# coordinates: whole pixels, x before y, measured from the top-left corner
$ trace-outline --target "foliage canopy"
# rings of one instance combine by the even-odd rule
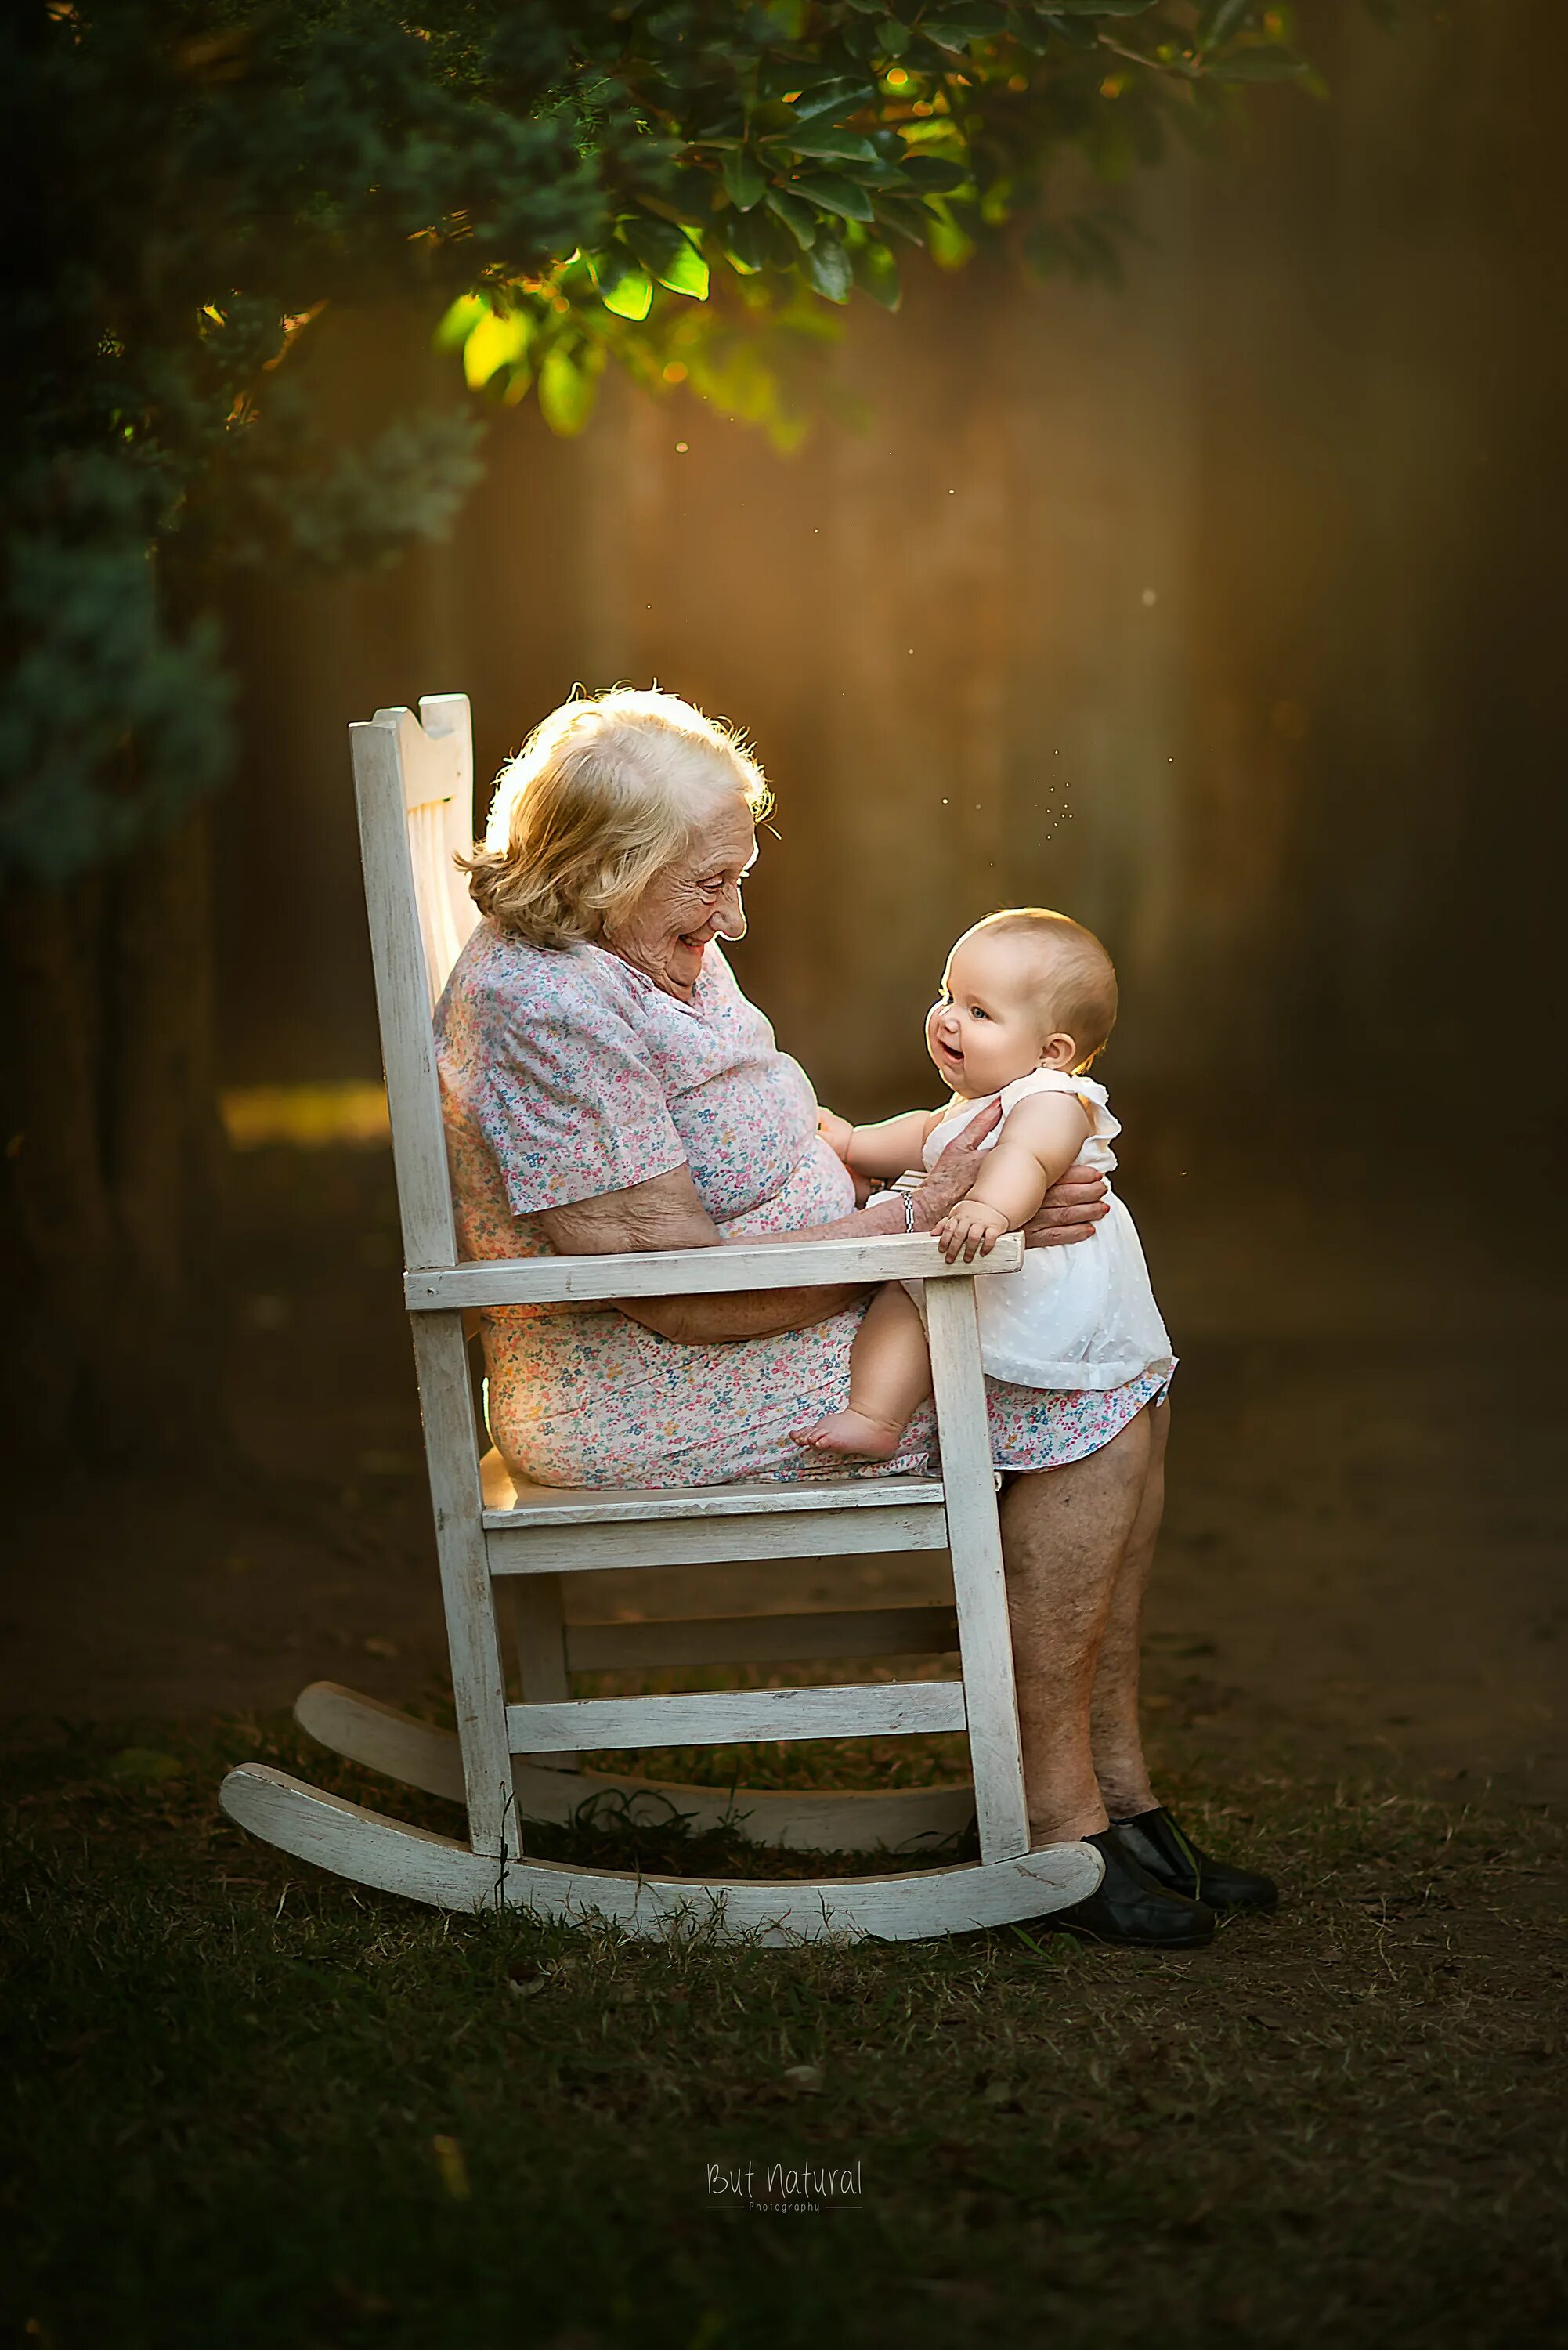
[[[248,567],[376,564],[446,528],[478,473],[483,410],[472,400],[401,413],[373,437],[345,446],[316,411],[291,353],[328,305],[422,304],[472,388],[504,406],[533,393],[552,430],[579,430],[609,360],[657,392],[677,384],[791,446],[806,428],[814,360],[854,293],[896,308],[900,251],[956,266],[989,239],[1033,267],[1114,275],[1122,224],[1114,185],[1179,136],[1205,141],[1231,117],[1248,83],[1314,78],[1294,48],[1292,10],[1243,0],[431,0],[412,25],[387,0],[26,0],[0,27],[0,120],[33,197],[4,330],[9,504],[2,613],[10,678],[0,711],[0,864],[56,881],[123,847],[225,779],[231,758],[230,690],[213,598],[223,573]],[[1064,162],[1103,192],[1063,209]]]

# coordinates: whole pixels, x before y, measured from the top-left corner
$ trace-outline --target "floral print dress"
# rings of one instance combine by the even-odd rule
[[[835,1222],[854,1211],[852,1180],[816,1132],[816,1100],[803,1069],[777,1048],[768,1021],[744,998],[718,946],[709,946],[692,1002],[684,1003],[597,945],[542,951],[487,920],[478,924],[458,961],[435,1016],[439,1067],[462,1258],[549,1254],[540,1211],[636,1185],[686,1165],[707,1211],[727,1236],[787,1232]],[[687,1344],[655,1336],[608,1305],[496,1308],[482,1316],[491,1435],[511,1468],[527,1480],[551,1486],[701,1484],[742,1478],[842,1476],[846,1467],[803,1452],[791,1433],[846,1402],[851,1345],[864,1307],[844,1310],[806,1329],[747,1341]],[[1049,1393],[988,1381],[994,1460],[1004,1470],[1055,1468],[1106,1445],[1166,1383],[1153,1377],[1106,1393]],[[935,1424],[929,1404],[916,1415],[898,1459],[848,1472],[878,1475],[929,1468]]]

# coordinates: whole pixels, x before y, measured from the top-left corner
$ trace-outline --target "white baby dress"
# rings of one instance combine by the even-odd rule
[[[1169,1371],[1174,1363],[1170,1342],[1156,1303],[1136,1226],[1127,1207],[1113,1195],[1091,1239],[1079,1243],[1027,1250],[1018,1273],[981,1278],[976,1284],[984,1369],[995,1378],[1033,1388],[1105,1391],[1125,1385],[1150,1370]],[[1122,1129],[1108,1109],[1106,1088],[1087,1076],[1039,1069],[984,1097],[957,1101],[928,1138],[922,1156],[928,1171],[956,1136],[992,1101],[1001,1100],[1004,1119],[978,1147],[989,1151],[1005,1130],[1006,1114],[1027,1095],[1050,1091],[1076,1096],[1095,1125],[1075,1164],[1106,1176],[1117,1166],[1111,1141]],[[921,1304],[923,1285],[913,1283],[909,1294]]]

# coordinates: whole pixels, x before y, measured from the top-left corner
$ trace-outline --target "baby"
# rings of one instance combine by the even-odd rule
[[[953,949],[926,1027],[927,1049],[954,1097],[946,1110],[911,1113],[860,1128],[823,1112],[823,1134],[854,1172],[892,1182],[918,1159],[929,1170],[943,1149],[990,1102],[1000,1101],[1003,1119],[978,1147],[987,1156],[971,1190],[934,1229],[949,1262],[990,1253],[1000,1232],[1027,1225],[1052,1185],[1075,1164],[1107,1174],[1117,1163],[1109,1143],[1119,1131],[1103,1087],[1085,1074],[1107,1040],[1117,1014],[1116,971],[1097,938],[1066,916],[1035,908],[995,912],[966,932]],[[1043,1390],[1110,1389],[1174,1364],[1132,1217],[1116,1198],[1087,1242],[1027,1252],[1020,1272],[977,1284],[983,1365],[994,1378]],[[885,1286],[871,1302],[852,1350],[849,1406],[801,1432],[800,1441],[824,1453],[887,1460],[898,1451],[906,1424],[930,1386],[919,1306],[923,1284]]]

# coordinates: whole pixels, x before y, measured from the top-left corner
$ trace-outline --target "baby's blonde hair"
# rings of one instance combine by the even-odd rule
[[[1091,931],[1063,913],[1040,908],[1002,909],[979,921],[967,935],[1013,936],[1028,941],[1037,951],[1041,1014],[1047,1032],[1069,1035],[1077,1050],[1075,1073],[1085,1072],[1108,1042],[1118,1013],[1117,983],[1113,962],[1102,943]]]
[[[598,939],[623,920],[659,872],[682,855],[700,816],[728,791],[741,796],[755,821],[773,805],[763,772],[739,735],[670,693],[620,688],[563,704],[542,722],[500,777],[483,846],[462,863],[471,875],[470,890],[482,912],[537,946],[555,948]]]

